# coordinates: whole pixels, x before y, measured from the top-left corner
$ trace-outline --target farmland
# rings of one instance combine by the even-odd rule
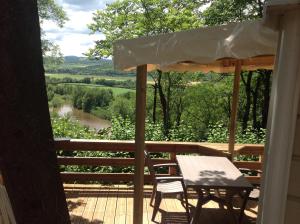
[[[46,77],[48,77],[58,79],[68,78],[75,79],[79,80],[84,78],[97,79],[118,80],[117,81],[135,80],[135,77],[133,76],[122,75],[118,76],[114,76],[96,75],[87,75],[77,74],[59,73],[45,73]]]

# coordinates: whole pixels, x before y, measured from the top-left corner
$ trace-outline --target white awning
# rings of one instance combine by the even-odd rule
[[[262,25],[262,21],[250,21],[239,23],[234,23],[222,26],[209,27],[179,32],[165,34],[128,40],[119,40],[114,43],[114,61],[115,69],[122,70],[131,70],[136,68],[137,66],[147,64],[148,71],[159,69],[165,71],[198,71],[207,72],[211,71],[220,72],[230,72],[234,71],[234,65],[237,59],[242,61],[242,70],[268,69],[272,69],[273,67],[277,44],[277,32]]]

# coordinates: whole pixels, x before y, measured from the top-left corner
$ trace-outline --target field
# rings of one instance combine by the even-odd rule
[[[114,80],[118,81],[135,80],[135,77],[129,76],[109,76],[91,75],[87,75],[69,74],[53,74],[47,73],[45,74],[47,77],[59,79],[68,78],[77,79],[79,80],[84,78],[99,79]]]
[[[89,88],[100,89],[111,89],[115,95],[118,95],[123,94],[129,92],[135,92],[135,90],[123,88],[114,87],[110,87],[98,85],[91,84],[77,83],[65,83],[62,85],[64,85],[81,86]]]

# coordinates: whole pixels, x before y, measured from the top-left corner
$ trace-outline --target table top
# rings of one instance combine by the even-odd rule
[[[212,188],[219,188],[223,189],[232,188],[253,188],[249,182],[243,175],[234,165],[232,162],[225,157],[203,156],[191,156],[179,155],[176,156],[178,163],[180,169],[185,183],[187,187]]]

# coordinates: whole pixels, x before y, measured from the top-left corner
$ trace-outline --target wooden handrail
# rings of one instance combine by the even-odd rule
[[[163,163],[175,162],[176,154],[187,154],[196,153],[201,155],[216,156],[223,156],[230,157],[227,150],[228,144],[216,143],[180,142],[152,142],[146,142],[146,147],[149,152],[157,152],[168,153],[171,155],[167,158],[152,159],[154,164]],[[134,152],[134,141],[96,140],[74,139],[56,139],[54,143],[56,151],[95,151],[118,152]],[[103,166],[125,167],[134,165],[134,158],[128,158],[84,157],[74,157],[58,156],[58,164],[66,166],[71,165]],[[133,174],[129,173],[102,173],[74,172],[62,172],[61,174],[63,181],[92,181],[115,182],[128,182],[133,180]],[[245,155],[262,156],[264,149],[263,145],[236,144],[234,154],[237,155]],[[234,161],[234,164],[239,168],[243,168],[260,171],[262,170],[262,161]],[[260,181],[260,176],[252,176],[248,178],[252,183],[256,183]],[[146,182],[150,181],[150,177],[145,174],[145,180]],[[169,174],[173,174],[175,170],[169,170]]]

